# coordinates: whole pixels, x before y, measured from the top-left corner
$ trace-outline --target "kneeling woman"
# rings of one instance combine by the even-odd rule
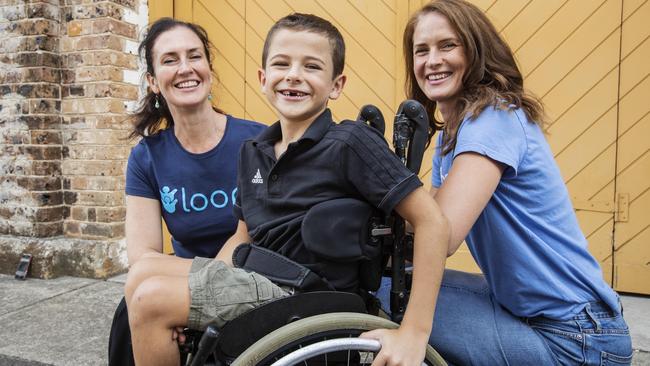
[[[406,27],[404,41],[409,97],[416,99],[426,106],[432,123],[436,123],[434,113],[437,107],[444,120],[433,160],[431,193],[449,220],[452,232],[448,255],[453,254],[465,239],[484,276],[446,270],[438,300],[430,342],[450,363],[466,365],[581,365],[630,364],[632,351],[630,338],[617,294],[604,282],[599,264],[588,252],[586,239],[579,227],[567,190],[541,128],[543,108],[540,102],[525,92],[522,77],[511,51],[482,11],[463,0],[441,0],[432,2],[413,15]]]

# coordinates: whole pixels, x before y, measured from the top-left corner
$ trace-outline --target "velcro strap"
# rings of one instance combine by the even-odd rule
[[[289,286],[301,292],[325,290],[333,290],[333,288],[322,278],[306,267],[298,263],[271,250],[252,244],[241,244],[234,250],[232,260],[235,267],[241,268],[248,271],[252,271],[262,275],[278,285],[285,286]]]

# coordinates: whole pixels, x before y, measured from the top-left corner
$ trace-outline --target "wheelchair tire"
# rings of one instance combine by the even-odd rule
[[[251,366],[270,365],[278,359],[306,345],[311,344],[327,339],[346,338],[355,337],[365,331],[382,328],[397,329],[398,324],[383,318],[366,314],[356,313],[328,313],[299,320],[289,324],[267,335],[255,343],[244,352],[233,362],[231,366]],[[431,346],[427,346],[425,358],[426,363],[434,366],[447,364],[444,360]]]

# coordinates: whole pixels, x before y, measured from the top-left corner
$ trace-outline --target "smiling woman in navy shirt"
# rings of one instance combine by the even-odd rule
[[[215,256],[223,244],[236,230],[236,222],[232,210],[236,195],[236,173],[239,150],[242,142],[255,136],[264,129],[265,125],[229,116],[213,106],[211,92],[213,77],[209,40],[205,31],[197,25],[164,18],[152,24],[138,50],[146,62],[146,77],[149,89],[134,117],[134,128],[130,137],[143,137],[133,149],[129,158],[126,175],[126,234],[128,261],[130,266],[144,256],[162,256],[163,243],[161,216],[171,233],[175,255],[186,258]],[[128,365],[133,363],[126,307],[123,299],[115,314],[109,344],[109,365]]]

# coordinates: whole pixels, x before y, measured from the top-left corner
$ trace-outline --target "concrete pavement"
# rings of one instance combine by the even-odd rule
[[[50,280],[28,279],[24,281],[15,280],[12,276],[0,275],[0,366],[51,365],[59,366],[106,365],[108,338],[113,313],[122,295],[124,275],[113,278],[106,281],[81,278],[65,277]],[[626,319],[630,327],[635,351],[633,365],[650,365],[650,297],[622,295]]]

